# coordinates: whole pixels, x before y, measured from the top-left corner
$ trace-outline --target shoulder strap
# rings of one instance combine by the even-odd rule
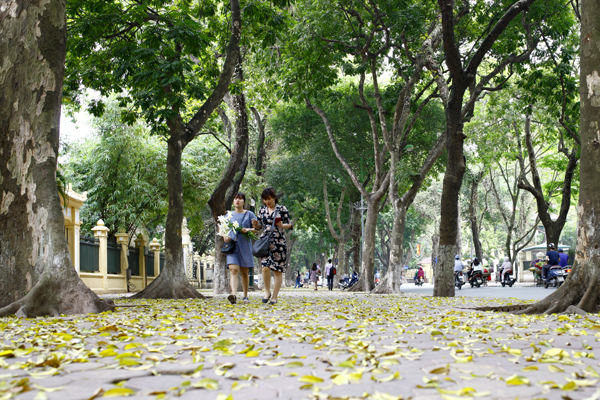
[[[274,229],[275,220],[279,211],[279,207],[276,207],[273,215],[273,219],[270,232],[269,235],[269,239],[273,233]]]

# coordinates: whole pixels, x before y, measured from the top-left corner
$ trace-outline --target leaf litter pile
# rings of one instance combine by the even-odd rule
[[[284,291],[276,306],[263,306],[257,293],[248,304],[231,305],[221,297],[204,300],[122,300],[118,302],[132,306],[101,314],[69,317],[28,319],[0,318],[0,399],[89,399],[132,396],[151,399],[173,398],[234,399],[464,399],[473,398],[516,399],[600,399],[600,365],[595,355],[600,349],[600,315],[554,315],[518,316],[507,313],[478,312],[465,307],[490,305],[495,299],[443,299],[413,295],[384,296],[344,293],[313,293]]]

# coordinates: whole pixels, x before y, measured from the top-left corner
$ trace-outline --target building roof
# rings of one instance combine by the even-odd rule
[[[431,264],[431,257],[426,257],[422,259],[420,259],[422,260],[418,262],[417,265],[427,264]]]

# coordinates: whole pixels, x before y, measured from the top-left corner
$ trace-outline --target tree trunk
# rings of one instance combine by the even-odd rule
[[[465,138],[461,113],[462,98],[463,92],[454,92],[446,111],[448,140],[447,145],[447,164],[443,184],[441,202],[439,260],[435,273],[434,297],[455,297],[453,272],[455,257],[458,253],[457,242],[459,235],[459,196],[463,177],[466,167],[466,163],[463,153],[463,143]]]
[[[187,278],[184,261],[184,253],[182,243],[182,224],[184,215],[183,189],[181,159],[183,150],[180,125],[172,120],[169,124],[171,131],[168,141],[167,166],[168,189],[169,203],[165,232],[165,264],[158,277],[147,287],[133,296],[133,298],[162,299],[176,299],[203,298],[205,297],[192,287]]]
[[[471,192],[469,210],[469,216],[471,224],[471,228],[473,245],[475,250],[475,256],[481,261],[483,258],[482,247],[479,234],[479,224],[477,214],[477,207],[479,202],[478,193],[478,185],[483,175],[482,173],[473,177],[471,187]]]
[[[565,311],[571,305],[588,312],[600,312],[600,231],[598,227],[600,223],[600,185],[600,141],[598,137],[598,128],[600,126],[600,53],[597,49],[600,44],[600,0],[581,0],[580,93],[580,119],[581,139],[580,188],[578,208],[578,237],[575,261],[572,271],[565,283],[553,293],[541,301],[522,311],[524,313],[552,313]]]
[[[402,281],[403,261],[403,243],[407,209],[404,204],[401,204],[399,200],[394,206],[394,217],[392,235],[390,242],[391,247],[387,273],[380,283],[373,291],[373,293],[381,294],[400,293],[400,289]]]
[[[82,282],[72,264],[64,233],[64,219],[57,189],[56,172],[59,143],[59,129],[66,42],[66,14],[64,1],[4,1],[0,10],[0,53],[3,57],[2,82],[0,89],[0,187],[1,196],[0,213],[0,276],[0,316],[15,314],[24,317],[99,312],[114,309],[112,301],[103,301]]]
[[[235,143],[231,153],[229,162],[222,176],[221,180],[213,192],[208,202],[215,225],[218,224],[218,217],[225,214],[231,207],[235,195],[239,189],[248,160],[247,158],[248,144],[248,120],[245,100],[245,96],[242,92],[241,94],[232,96],[234,108],[238,116],[236,121],[235,138]],[[214,269],[213,290],[215,294],[226,294],[231,292],[227,269],[226,260],[226,255],[222,254],[220,251],[224,242],[222,238],[217,235],[218,228],[216,226],[215,231],[215,260]],[[236,67],[234,76],[236,81],[243,81],[242,61],[238,53],[238,63]]]
[[[256,122],[258,130],[258,135],[256,151],[256,156],[255,171],[257,176],[261,176],[263,171],[264,165],[264,157],[265,149],[264,151],[265,135],[264,124],[258,111],[254,107],[250,107],[250,108],[254,115]]]
[[[374,282],[374,269],[375,247],[375,240],[377,224],[377,220],[379,212],[379,206],[381,199],[372,199],[369,203],[367,211],[367,216],[364,225],[364,233],[362,253],[362,261],[360,265],[359,281],[353,285],[350,291],[371,291],[375,287]]]

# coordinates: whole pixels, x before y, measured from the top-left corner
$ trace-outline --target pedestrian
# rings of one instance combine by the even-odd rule
[[[258,217],[258,221],[253,221],[253,227],[258,230],[264,228],[260,238],[270,235],[272,226],[273,226],[273,231],[269,241],[269,250],[266,256],[261,258],[261,270],[264,283],[266,297],[262,298],[263,303],[276,304],[279,292],[282,282],[282,276],[285,271],[287,260],[287,247],[284,229],[293,229],[293,224],[288,209],[284,206],[278,204],[279,200],[273,188],[267,188],[262,191],[261,198],[264,204],[259,211]],[[271,294],[271,272],[273,272],[274,280],[273,292]]]
[[[559,265],[563,268],[568,266],[568,260],[569,258],[567,254],[563,252],[563,250],[561,247],[558,251],[559,255]]]
[[[315,263],[314,262],[310,272],[310,282],[314,282],[314,290],[316,291],[318,290],[317,286],[318,280],[318,276],[320,275],[320,271],[318,265]]]
[[[301,287],[301,278],[300,271],[297,271],[296,281],[295,286],[294,288],[298,288]]]
[[[224,238],[225,242],[235,241],[235,249],[233,253],[227,255],[227,263],[230,275],[231,294],[227,297],[231,304],[237,303],[238,276],[241,275],[242,279],[243,299],[241,300],[245,303],[249,302],[248,296],[249,280],[249,269],[254,267],[254,263],[252,253],[252,243],[245,234],[251,232],[257,233],[252,227],[257,218],[253,211],[244,210],[246,198],[245,194],[240,192],[234,198],[234,207],[235,211],[231,213],[231,223],[237,223],[243,229],[238,233],[231,229],[229,236]]]
[[[328,259],[328,262],[325,266],[325,275],[327,279],[327,285],[329,290],[333,290],[333,281],[335,273],[335,269],[332,263],[332,259]]]

